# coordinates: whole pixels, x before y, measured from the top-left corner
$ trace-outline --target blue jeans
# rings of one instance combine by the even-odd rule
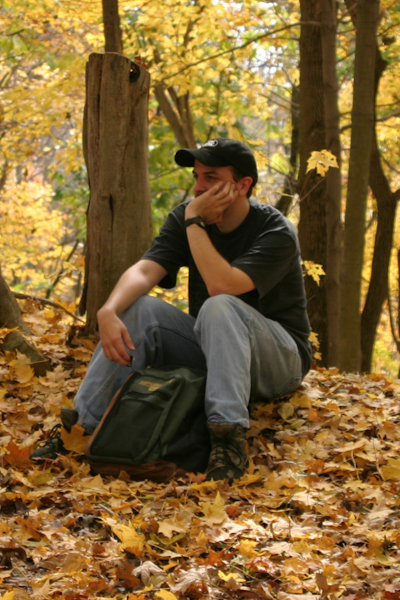
[[[295,342],[283,327],[276,322],[266,318],[257,311],[236,297],[228,295],[217,295],[206,300],[196,319],[159,299],[148,296],[142,296],[119,316],[127,327],[136,350],[130,353],[134,359],[131,366],[126,367],[106,359],[100,342],[93,356],[87,373],[75,399],[75,407],[79,414],[79,423],[90,432],[96,427],[113,396],[133,370],[143,369],[148,366],[179,365],[195,368],[207,369],[207,377],[205,406],[208,420],[214,422],[233,422],[249,428],[249,417],[248,406],[250,398],[267,399],[294,391],[300,385],[302,377],[300,356]]]

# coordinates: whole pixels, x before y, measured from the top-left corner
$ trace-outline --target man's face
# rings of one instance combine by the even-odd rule
[[[233,173],[230,167],[212,167],[203,164],[196,159],[195,162],[193,173],[195,179],[194,194],[197,197],[212,188],[216,183],[230,181],[234,183]]]

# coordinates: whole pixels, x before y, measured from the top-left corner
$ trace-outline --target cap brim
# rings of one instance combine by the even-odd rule
[[[193,167],[196,160],[208,166],[220,167],[221,166],[229,166],[228,162],[222,159],[217,157],[211,152],[209,152],[207,148],[199,148],[197,149],[181,149],[176,152],[175,157],[175,161],[179,166],[186,167]]]

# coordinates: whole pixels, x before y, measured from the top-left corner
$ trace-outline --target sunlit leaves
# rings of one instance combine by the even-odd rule
[[[71,251],[70,239],[73,238],[73,230],[70,225],[68,214],[57,209],[52,203],[52,190],[50,185],[32,181],[28,182],[24,181],[19,182],[11,181],[4,188],[1,200],[2,218],[0,222],[0,247],[2,258],[2,272],[9,285],[16,290],[21,290],[27,293],[37,293],[41,290],[43,297],[62,269]],[[71,272],[72,277],[76,276],[79,271],[79,265],[75,272]],[[71,287],[71,279],[67,280],[67,286]]]

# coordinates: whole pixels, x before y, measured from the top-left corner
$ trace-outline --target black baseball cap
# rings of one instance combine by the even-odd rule
[[[250,149],[244,144],[237,140],[222,138],[216,138],[208,141],[196,149],[179,149],[175,155],[175,160],[178,165],[184,167],[193,167],[196,159],[204,165],[216,167],[232,166],[239,170],[245,176],[251,176],[254,186],[258,180],[257,166],[254,156]]]

